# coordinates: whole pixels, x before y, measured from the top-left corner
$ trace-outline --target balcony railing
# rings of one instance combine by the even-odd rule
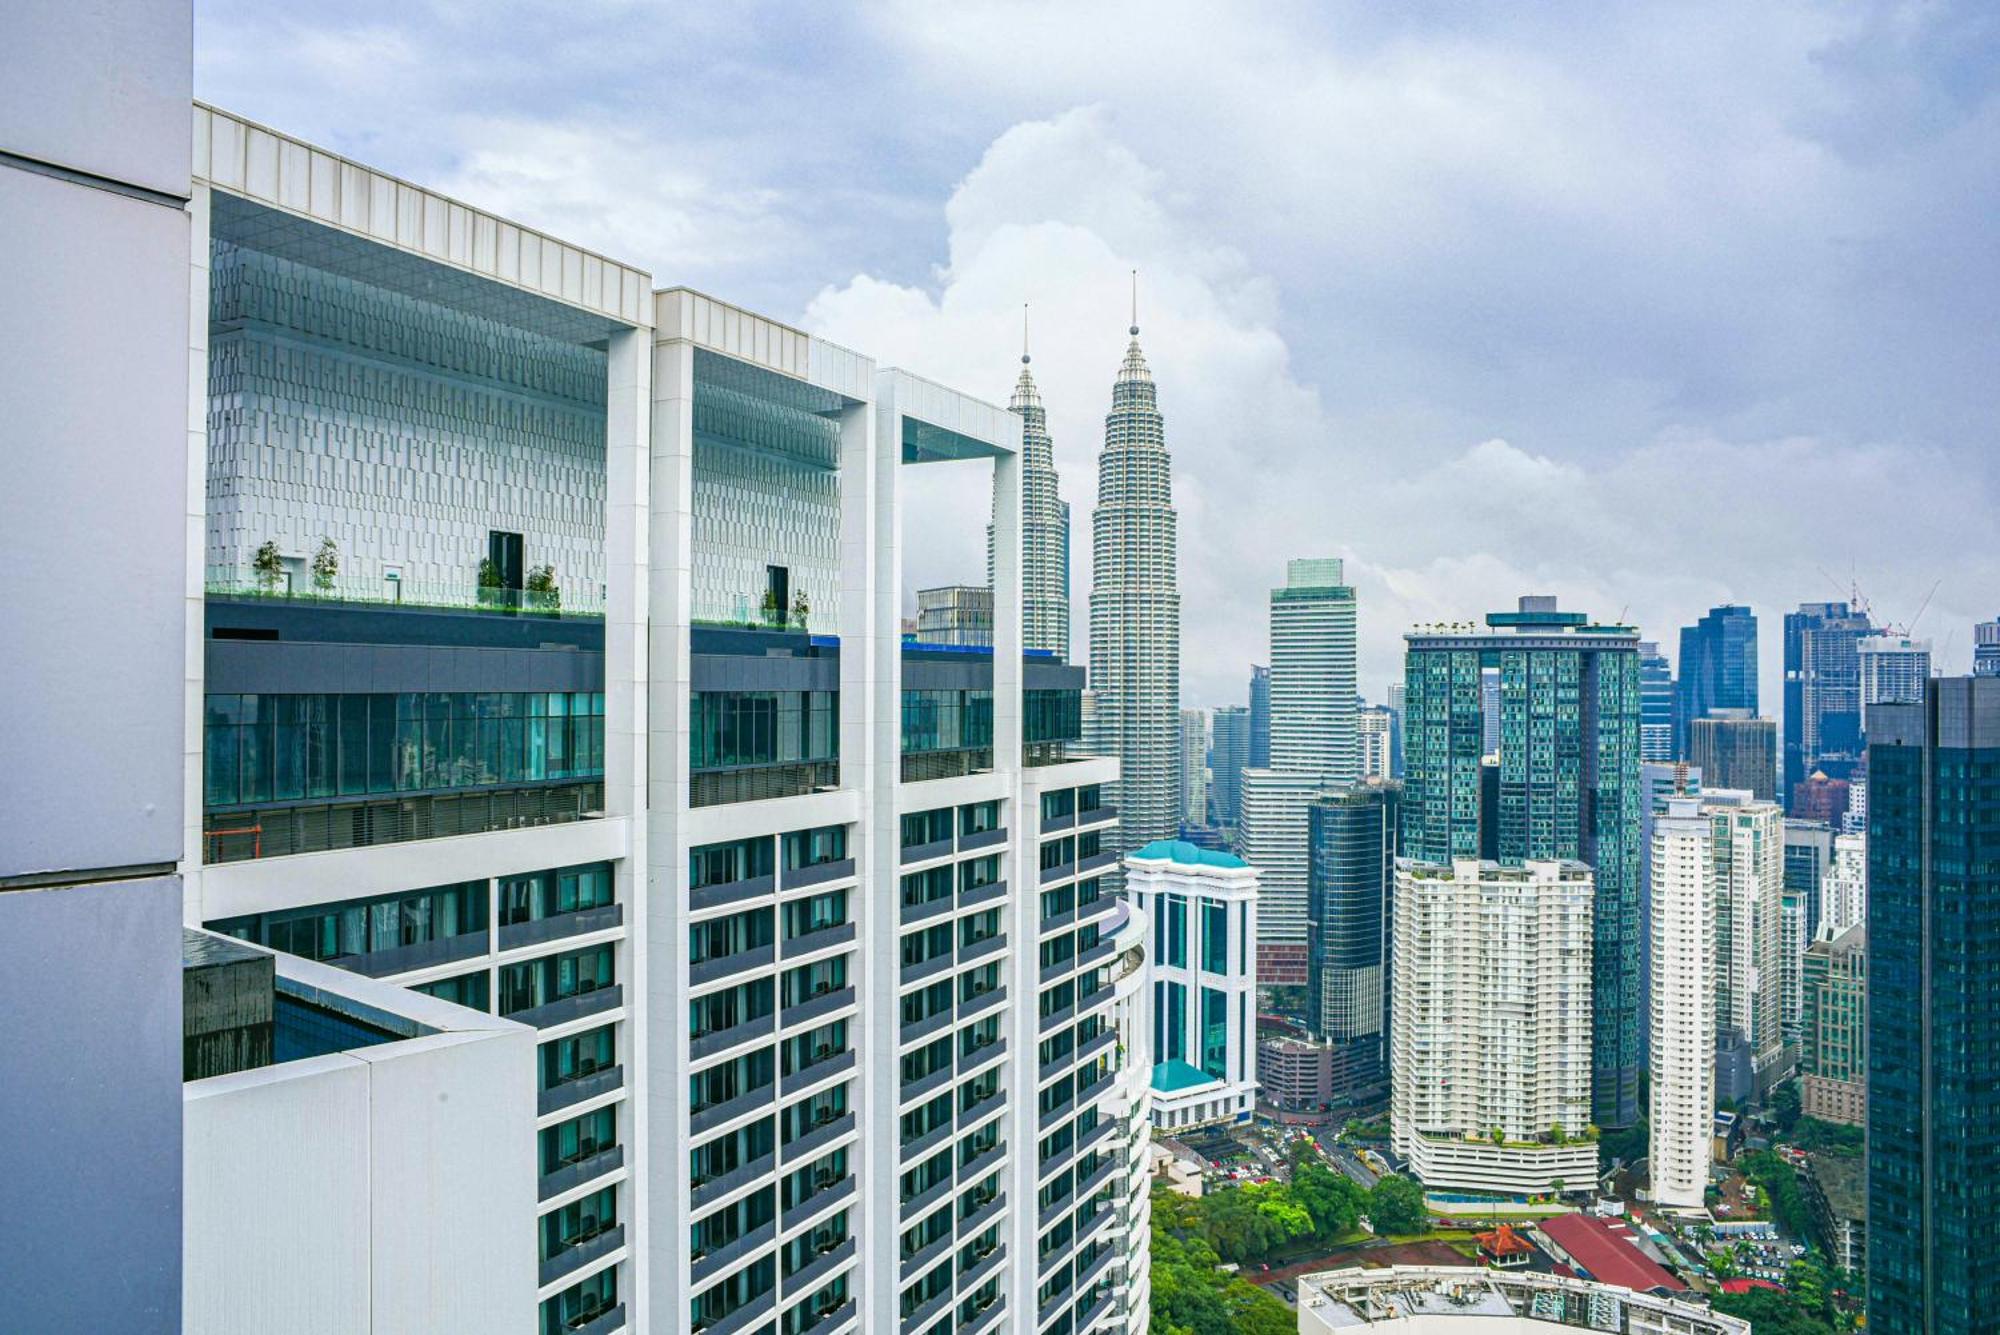
[[[284,570],[262,579],[252,571],[234,566],[210,566],[205,573],[205,593],[211,597],[271,600],[277,602],[362,605],[472,611],[515,615],[603,617],[605,605],[603,587],[561,584],[546,590],[482,587],[472,571],[461,581],[421,581],[341,573],[323,581]]]
[[[365,799],[328,799],[210,811],[204,817],[204,862],[211,864],[571,822],[602,817],[605,804],[601,782],[544,784],[535,787]]]
[[[839,780],[838,760],[818,760],[711,770],[696,770],[690,774],[690,807],[699,807],[800,796],[837,787]]]

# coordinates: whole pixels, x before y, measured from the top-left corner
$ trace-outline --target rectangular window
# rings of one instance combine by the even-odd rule
[[[1228,1041],[1228,1001],[1226,993],[1203,986],[1200,990],[1202,1013],[1201,1022],[1202,1034],[1201,1069],[1215,1079],[1228,1079],[1227,1055]]]
[[[998,801],[987,801],[963,805],[959,809],[959,832],[961,836],[974,835],[988,832],[1000,828],[1000,805]]]
[[[1166,923],[1164,959],[1169,966],[1184,968],[1187,963],[1187,902],[1182,896],[1168,894],[1164,896]]]
[[[911,848],[949,841],[953,838],[954,811],[949,806],[920,812],[905,813],[900,819],[901,847]]]
[[[796,870],[842,860],[848,856],[847,826],[833,825],[785,833],[783,837],[785,870]]]
[[[1204,971],[1225,975],[1228,971],[1228,905],[1215,903],[1203,903],[1200,907],[1202,933],[1201,952],[1201,966]]]
[[[690,849],[690,889],[698,889],[770,875],[774,872],[774,842],[768,835],[737,841],[697,846]]]

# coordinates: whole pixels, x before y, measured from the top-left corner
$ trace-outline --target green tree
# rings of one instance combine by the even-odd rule
[[[1160,1335],[1293,1335],[1296,1319],[1282,1301],[1238,1276],[1221,1271],[1219,1254],[1198,1231],[1205,1214],[1197,1201],[1157,1187],[1151,1197],[1153,1236],[1151,1258],[1151,1334]],[[1241,1196],[1240,1191],[1224,1190],[1215,1196]]]
[[[1322,1242],[1333,1242],[1354,1229],[1364,1203],[1362,1189],[1345,1175],[1333,1171],[1315,1157],[1298,1165],[1291,1184],[1292,1197],[1304,1207],[1311,1219],[1313,1235]]]
[[[1821,1314],[1806,1310],[1794,1296],[1781,1290],[1754,1288],[1740,1294],[1720,1294],[1713,1301],[1713,1310],[1750,1320],[1756,1335],[1834,1335],[1835,1327]]]
[[[1368,1211],[1375,1233],[1386,1235],[1405,1235],[1423,1232],[1427,1226],[1429,1217],[1421,1186],[1411,1178],[1393,1174],[1381,1178],[1369,1193]]]

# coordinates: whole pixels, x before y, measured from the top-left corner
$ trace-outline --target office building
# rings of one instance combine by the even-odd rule
[[[1839,818],[1839,828],[1846,833],[1865,833],[1867,828],[1868,806],[1868,767],[1865,751],[1861,760],[1855,767],[1847,785],[1845,810]]]
[[[1570,1329],[1623,1332],[1627,1335],[1751,1335],[1750,1321],[1722,1314],[1677,1291],[1685,1287],[1628,1242],[1617,1246],[1595,1235],[1588,1242],[1575,1242],[1576,1255],[1565,1251],[1572,1273],[1600,1274],[1595,1280],[1523,1269],[1501,1270],[1455,1266],[1358,1267],[1303,1275],[1298,1282],[1298,1335],[1351,1335],[1379,1325],[1386,1335],[1482,1335],[1491,1329],[1526,1335]],[[1609,1227],[1586,1216],[1568,1216],[1594,1235]]]
[[[1973,673],[1978,676],[2000,676],[2000,616],[1990,621],[1974,623],[1974,650]]]
[[[1592,872],[1579,862],[1530,860],[1513,866],[1463,859],[1446,865],[1401,859],[1397,863],[1391,908],[1390,1124],[1393,1147],[1425,1187],[1534,1195],[1595,1180],[1598,1146],[1584,1131],[1590,1124]]]
[[[1207,712],[1202,710],[1182,710],[1180,714],[1181,786],[1179,822],[1183,826],[1201,827],[1210,824],[1210,785],[1207,764],[1209,745]]]
[[[1652,822],[1650,853],[1652,976],[1650,1055],[1649,1160],[1653,1200],[1664,1208],[1700,1209],[1707,1186],[1715,1095],[1716,973],[1716,873],[1713,826],[1697,796],[1670,796]]]
[[[1741,711],[1712,710],[1707,716],[1689,721],[1687,728],[1686,760],[1701,771],[1709,787],[1748,791],[1761,801],[1775,801],[1777,777],[1777,738],[1775,721],[1751,716]]]
[[[1394,879],[1402,786],[1392,781],[1364,782],[1314,800],[1309,807],[1308,1026],[1328,1047],[1329,1072],[1324,1102],[1360,1108],[1379,1103],[1388,1090],[1386,1051],[1389,906]]]
[[[1801,1031],[1801,1095],[1804,1114],[1821,1120],[1859,1126],[1866,1124],[1867,1010],[1866,926],[1858,923],[1840,930],[1829,929],[1809,945],[1802,964],[1803,1007]]]
[[[1119,808],[1119,847],[1126,850],[1178,835],[1181,804],[1180,746],[1180,600],[1177,583],[1177,520],[1171,496],[1171,466],[1155,385],[1139,345],[1136,309],[1126,356],[1114,382],[1111,409],[1106,418],[1093,529],[1093,557],[1090,611],[1090,684],[1098,699],[1089,750],[1119,760],[1122,775],[1113,793]]]
[[[1270,670],[1268,666],[1252,665],[1249,687],[1250,736],[1249,768],[1268,768],[1270,764],[1271,721]]]
[[[1270,766],[1246,772],[1241,850],[1263,875],[1259,941],[1260,975],[1268,983],[1304,982],[1307,908],[1307,799],[1320,788],[1348,784],[1360,778],[1360,757],[1356,734],[1355,600],[1339,559],[1301,559],[1288,562],[1286,584],[1270,593]]]
[[[1593,921],[1593,1117],[1598,1126],[1623,1127],[1639,1120],[1641,928],[1639,916],[1641,814],[1637,634],[1631,627],[1595,625],[1582,612],[1559,612],[1552,597],[1526,597],[1517,611],[1487,614],[1485,630],[1446,625],[1406,634],[1406,786],[1403,816],[1402,855],[1433,863],[1480,857],[1483,847],[1505,866],[1531,860],[1574,859],[1592,866],[1597,900]],[[1481,677],[1487,667],[1499,672],[1501,737],[1488,800],[1483,800]]]
[[[991,647],[993,632],[993,592],[989,586],[952,585],[919,590],[916,640],[924,644],[960,647]]]
[[[1782,814],[1776,804],[1756,801],[1748,793],[1704,787],[1702,810],[1711,819],[1714,868],[1716,1075],[1718,1096],[1738,1101],[1763,1097],[1788,1070],[1782,1027],[1782,896],[1784,851]]]
[[[1819,936],[1824,904],[1824,884],[1833,864],[1835,844],[1835,830],[1823,821],[1787,817],[1784,824],[1784,854],[1783,887],[1786,894],[1799,896],[1805,912],[1805,934],[1808,942]]]
[[[1759,711],[1757,633],[1757,619],[1748,606],[1727,604],[1713,608],[1693,625],[1680,631],[1679,670],[1676,686],[1678,734],[1676,740],[1677,756],[1687,757],[1689,724],[1713,716],[1716,710],[1745,711],[1744,717],[1755,717]]]
[[[1176,841],[1155,841],[1125,858],[1127,892],[1135,912],[1148,920],[1152,990],[1152,1117],[1155,1126],[1167,1130],[1219,1123],[1249,1122],[1256,1104],[1256,922],[1258,914],[1258,871],[1237,857]]]
[[[1252,768],[1243,773],[1242,817],[1236,846],[1260,873],[1259,935],[1255,943],[1260,981],[1267,987],[1304,987],[1308,980],[1308,884],[1309,876],[1308,811],[1313,801],[1330,789],[1329,781],[1312,774]]]
[[[183,1292],[180,825],[184,798],[188,514],[191,506],[188,432],[207,412],[188,392],[191,7],[185,0],[110,0],[89,6],[27,0],[8,6],[0,117],[0,239],[8,256],[6,301],[0,303],[8,481],[0,490],[0,549],[13,589],[0,673],[24,711],[9,729],[0,792],[0,1008],[9,1026],[0,1097],[10,1131],[0,1161],[14,1213],[0,1261],[5,1324],[19,1330],[145,1331],[177,1329]]]
[[[1363,706],[1356,710],[1356,729],[1359,759],[1359,779],[1389,779],[1394,777],[1394,744],[1396,740],[1396,717],[1386,706]]]
[[[1641,641],[1639,645],[1639,678],[1641,699],[1640,758],[1645,762],[1668,763],[1680,758],[1675,725],[1677,714],[1676,684],[1670,663],[1655,641]]]
[[[1864,737],[1867,730],[1867,713],[1875,704],[1920,703],[1931,674],[1931,645],[1929,641],[1887,634],[1872,634],[1861,638],[1857,646]]]
[[[1873,1329],[1919,1332],[1975,1331],[2000,1307],[2000,1272],[1991,1263],[1991,1240],[2000,1234],[2000,1196],[1987,1189],[2000,1158],[2000,1082],[1993,1077],[2000,991],[2000,680],[1968,677],[1929,681],[1923,704],[1877,707],[1869,749],[1870,775],[1867,998],[1868,1312]]]
[[[1223,706],[1211,712],[1211,743],[1209,755],[1210,801],[1218,824],[1232,831],[1241,824],[1242,775],[1249,762],[1250,714],[1245,706]]]
[[[1068,504],[1061,499],[1046,411],[1030,369],[1030,357],[1024,345],[1020,372],[1008,408],[1022,419],[1022,560],[1023,644],[1027,650],[1048,652],[1066,663],[1070,657],[1070,537]],[[988,586],[993,582],[992,529],[989,524]]]
[[[1859,642],[1876,632],[1865,609],[1845,602],[1805,603],[1784,618],[1784,716],[1782,722],[1784,750],[1782,789],[1788,796],[1816,770],[1834,779],[1846,779],[1862,756],[1863,737]]]
[[[1867,835],[1855,833],[1843,833],[1833,837],[1831,856],[1821,883],[1820,907],[1815,937],[1829,929],[1837,935],[1852,926],[1866,922],[1867,917],[1869,866]]]
[[[1501,687],[1499,670],[1489,667],[1482,670],[1480,678],[1480,698],[1482,729],[1482,756],[1497,757],[1500,751],[1502,734],[1501,711]]]
[[[1806,898],[1781,883],[1779,895],[1779,944],[1777,953],[1779,974],[1779,1020],[1782,1039],[1790,1052],[1797,1053],[1803,1021],[1803,959],[1811,937],[1807,929]]]
[[[173,104],[164,141],[192,171],[144,187],[186,209],[90,191],[71,220],[53,195],[40,222],[103,240],[128,355],[93,436],[140,452],[129,471],[75,468],[76,405],[18,417],[51,458],[22,463],[38,509],[73,508],[68,531],[145,545],[161,578],[124,571],[103,590],[113,702],[71,712],[117,731],[118,777],[82,767],[73,735],[20,794],[8,869],[0,907],[8,1012],[38,1018],[24,1062],[65,1076],[11,1088],[21,1125],[49,1128],[9,1179],[52,1199],[76,1195],[78,1163],[117,1177],[121,1210],[62,1213],[3,1262],[18,1324],[105,1330],[295,1325],[242,1313],[356,1279],[347,1253],[285,1295],[215,1294],[252,1183],[286,1228],[375,1229],[365,1290],[318,1308],[381,1329],[920,1331],[1129,1330],[1145,1294],[1133,1093],[1114,979],[1138,945],[1114,919],[1116,759],[1080,756],[1082,669],[1023,646],[1021,417],[776,323],[212,108]],[[902,642],[901,478],[912,468],[964,468],[995,501],[992,648]],[[272,1065],[181,1080],[182,921],[276,952]],[[311,1062],[286,1062],[276,1018],[286,977],[369,1004],[381,1044],[341,1035]],[[319,1095],[317,1071],[349,1111],[300,1130],[296,1152],[234,1111]],[[44,625],[66,655],[89,649],[74,571]],[[211,1175],[227,1220],[215,1220],[192,1154],[242,1137],[258,1157]],[[35,313],[98,289],[52,251]],[[413,1103],[398,1082],[456,1054],[507,1066],[421,1077],[449,1106]],[[7,666],[58,706],[75,669],[35,659]],[[451,1227],[424,1202],[458,1187],[476,1145],[491,1179],[453,1199]],[[98,1007],[46,1008],[87,983],[121,999],[117,1025]],[[370,1140],[368,1107],[389,1111],[405,1135]],[[374,1182],[375,1217],[357,1220],[352,1182]],[[39,1293],[88,1264],[51,1312]],[[131,226],[97,226],[89,211],[102,198]],[[255,1018],[216,1044],[256,1047]]]

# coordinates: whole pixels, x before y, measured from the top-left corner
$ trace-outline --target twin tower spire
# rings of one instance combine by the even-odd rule
[[[1177,581],[1177,517],[1171,503],[1171,467],[1153,381],[1138,340],[1137,273],[1133,271],[1130,343],[1116,376],[1100,454],[1097,504],[1093,513],[1089,676],[1084,740],[1086,753],[1119,758],[1122,777],[1115,797],[1120,813],[1122,848],[1178,835],[1181,750],[1179,742],[1180,608]],[[1025,646],[1070,659],[1070,515],[1060,496],[1045,408],[1032,373],[1024,305],[1022,366],[1009,407],[1023,418],[1023,605]]]

